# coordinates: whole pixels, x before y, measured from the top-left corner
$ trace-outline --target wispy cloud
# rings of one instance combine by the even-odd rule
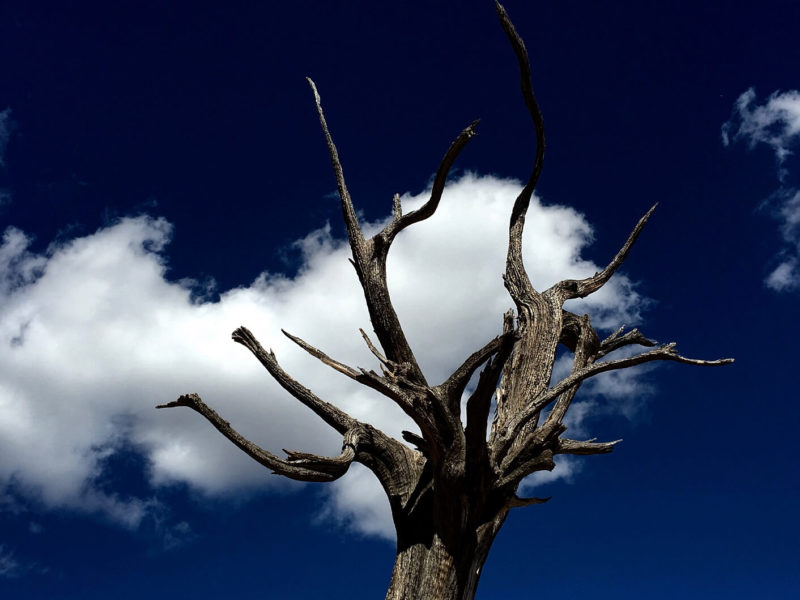
[[[298,242],[304,261],[295,278],[266,272],[249,285],[222,292],[217,303],[198,301],[190,282],[168,280],[166,250],[173,227],[161,218],[127,218],[85,237],[59,242],[42,255],[30,252],[26,234],[13,228],[6,231],[0,251],[0,432],[0,496],[8,485],[51,508],[65,507],[104,514],[127,527],[136,527],[161,513],[153,499],[125,497],[98,484],[110,454],[131,447],[145,455],[147,476],[157,495],[158,486],[181,481],[208,495],[236,494],[244,490],[299,485],[268,474],[229,443],[195,413],[180,410],[156,411],[154,406],[195,390],[248,438],[270,449],[286,448],[337,454],[340,438],[280,389],[246,350],[230,342],[230,332],[244,323],[275,351],[283,367],[326,400],[394,435],[413,426],[399,409],[309,357],[279,333],[283,327],[349,364],[371,367],[374,360],[357,332],[370,326],[363,297],[348,258],[350,249],[324,226]],[[502,284],[508,214],[521,185],[516,181],[466,175],[448,187],[437,215],[401,234],[389,259],[389,286],[409,339],[430,380],[442,380],[466,356],[497,333],[510,300]],[[542,289],[559,279],[585,277],[601,268],[582,256],[593,236],[585,217],[564,206],[544,206],[535,198],[530,208],[525,242],[526,262],[535,284]],[[387,503],[368,472],[358,470],[328,489],[330,514],[369,535],[392,535]],[[636,322],[643,302],[629,279],[619,274],[603,291],[572,308],[595,316],[594,323],[605,328]],[[402,199],[407,210],[418,207],[428,196],[424,193]],[[170,530],[177,539],[191,534],[188,526]],[[561,467],[555,474],[571,472],[571,467]]]
[[[5,153],[11,132],[11,108],[7,108],[0,112],[0,167],[5,166]]]
[[[6,149],[10,138],[12,126],[11,115],[11,109],[7,108],[0,112],[0,168],[5,167],[5,161]],[[12,197],[9,189],[0,188],[0,207],[10,202]]]
[[[0,578],[12,578],[18,576],[20,573],[21,567],[13,552],[6,549],[4,545],[0,545]]]
[[[743,140],[752,148],[762,143],[772,148],[780,165],[790,155],[800,133],[800,92],[793,90],[785,92],[775,92],[761,105],[757,104],[755,90],[751,87],[739,97],[735,103],[732,118],[722,126],[722,137],[724,145],[728,145],[734,141]]]
[[[0,580],[5,579],[13,579],[23,577],[29,574],[42,574],[47,572],[47,569],[36,563],[30,562],[26,562],[20,559],[13,550],[0,543]]]
[[[786,164],[800,138],[800,92],[793,90],[785,92],[773,92],[762,105],[757,103],[755,90],[751,87],[739,97],[734,105],[732,118],[722,126],[722,140],[725,147],[736,141],[744,141],[751,149],[760,144],[768,145],[776,155],[777,173],[781,186],[763,205],[779,223],[781,235],[785,245],[776,256],[775,263],[765,281],[766,286],[775,291],[788,291],[800,289],[800,190],[786,183],[790,172]]]

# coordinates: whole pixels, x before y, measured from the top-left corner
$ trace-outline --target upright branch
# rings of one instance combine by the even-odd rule
[[[526,106],[533,122],[536,139],[536,149],[533,167],[526,183],[514,203],[510,219],[509,240],[505,278],[506,284],[513,298],[517,301],[516,295],[533,289],[525,272],[522,260],[522,237],[526,213],[543,166],[546,143],[543,117],[533,90],[529,57],[523,41],[516,30],[503,6],[496,1],[496,9],[501,25],[509,40],[518,62],[522,95]]]
[[[318,115],[325,139],[336,180],[338,193],[340,198],[343,218],[348,234],[351,247],[361,249],[364,244],[364,238],[358,223],[357,216],[346,184],[342,167],[337,150],[329,130],[322,108],[320,96],[313,80],[309,77],[305,78],[312,89]]]
[[[325,456],[289,450],[283,459],[246,439],[196,394],[188,394],[158,408],[187,407],[202,415],[213,427],[248,455],[277,474],[302,481],[327,482],[340,478],[354,461],[363,464],[376,475],[388,498],[397,532],[397,558],[386,600],[471,600],[492,542],[511,509],[543,503],[549,498],[524,498],[517,495],[519,483],[533,472],[553,469],[558,454],[591,455],[611,452],[619,440],[604,442],[566,438],[568,412],[582,384],[599,374],[660,360],[700,366],[728,365],[733,359],[704,360],[688,358],[676,352],[674,343],[659,345],[635,329],[626,332],[624,326],[601,340],[588,315],[577,315],[563,308],[566,300],[586,297],[604,286],[623,264],[656,206],[642,217],[617,253],[603,270],[586,279],[566,279],[541,292],[534,288],[523,264],[522,238],[526,214],[542,169],[545,150],[544,120],[533,90],[529,60],[526,48],[503,7],[496,3],[497,14],[519,65],[522,96],[533,123],[536,145],[533,167],[511,210],[504,283],[516,308],[503,314],[501,333],[467,356],[450,376],[438,385],[429,384],[404,333],[390,298],[386,274],[387,258],[392,242],[401,231],[434,215],[443,198],[450,169],[475,133],[478,121],[471,123],[451,142],[436,171],[429,199],[418,209],[404,214],[400,196],[394,194],[391,218],[383,229],[368,239],[362,231],[315,83],[308,78],[336,181],[356,274],[362,289],[377,343],[363,330],[359,330],[378,365],[378,370],[349,366],[295,335],[284,332],[296,345],[337,372],[373,390],[401,408],[420,431],[402,431],[402,437],[412,448],[322,399],[283,370],[272,351],[266,350],[244,326],[233,331],[233,340],[249,350],[281,387],[343,436],[340,455]],[[572,353],[572,367],[561,381],[552,381],[559,346]],[[645,348],[641,353],[613,358],[613,352],[633,346]],[[493,405],[494,417],[487,433]]]

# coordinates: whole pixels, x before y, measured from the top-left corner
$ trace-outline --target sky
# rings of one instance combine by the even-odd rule
[[[357,467],[333,484],[297,484],[271,474],[239,452],[191,410],[155,411],[155,406],[195,391],[245,435],[274,453],[284,448],[337,455],[341,439],[281,390],[247,351],[229,340],[232,329],[246,324],[294,376],[325,399],[395,436],[408,425],[399,410],[305,355],[280,333],[283,327],[350,365],[376,368],[357,331],[370,325],[344,239],[333,175],[305,76],[316,81],[361,222],[372,232],[390,217],[395,192],[407,211],[425,200],[441,156],[461,129],[481,117],[478,134],[459,158],[436,216],[401,233],[389,258],[389,286],[400,318],[429,380],[443,379],[468,354],[500,331],[503,312],[513,305],[501,284],[509,209],[532,164],[536,141],[520,95],[516,61],[489,2],[171,2],[64,3],[5,0],[0,7],[0,588],[2,598],[380,598],[388,585],[395,550],[388,506],[370,472]],[[538,290],[564,278],[589,276],[609,261],[640,216],[654,203],[660,204],[621,271],[603,291],[571,308],[589,314],[602,334],[626,324],[695,358],[735,357],[734,365],[708,369],[665,363],[601,376],[582,389],[569,415],[569,435],[624,440],[611,455],[560,460],[553,472],[524,481],[525,491],[553,498],[548,504],[513,511],[489,555],[477,597],[710,598],[786,598],[800,595],[797,550],[800,489],[795,453],[797,304],[800,291],[800,49],[795,38],[800,6],[793,2],[508,2],[506,8],[527,45],[548,139],[544,168],[526,224],[525,263]]]

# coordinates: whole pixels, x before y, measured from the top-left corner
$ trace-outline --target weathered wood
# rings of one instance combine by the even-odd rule
[[[275,473],[305,481],[331,481],[343,475],[353,461],[363,464],[376,475],[388,497],[397,533],[397,554],[386,599],[391,600],[472,600],[490,548],[510,509],[544,503],[548,498],[520,498],[516,492],[521,480],[535,471],[553,469],[555,454],[599,454],[611,452],[617,442],[578,441],[563,437],[565,416],[582,383],[595,375],[660,359],[703,366],[728,364],[732,359],[710,361],[685,358],[675,351],[675,344],[658,345],[635,329],[623,334],[624,326],[601,342],[587,315],[579,316],[563,310],[564,301],[597,292],[621,266],[654,210],[650,209],[637,223],[624,245],[604,270],[584,280],[563,280],[541,293],[533,287],[522,261],[522,237],[526,212],[543,166],[545,147],[543,117],[533,92],[528,56],[523,43],[500,3],[496,11],[519,64],[522,95],[533,122],[537,142],[532,171],[511,212],[504,282],[516,309],[503,315],[501,333],[467,357],[451,376],[437,386],[429,385],[403,331],[391,301],[386,278],[386,260],[393,240],[402,230],[433,215],[439,204],[451,166],[473,135],[477,120],[461,132],[449,147],[437,171],[430,198],[420,209],[404,214],[398,196],[393,200],[393,220],[369,240],[362,232],[315,84],[309,79],[337,183],[354,264],[380,350],[362,329],[361,335],[380,364],[380,373],[354,368],[337,361],[305,341],[286,333],[295,343],[333,369],[391,399],[411,417],[422,433],[402,432],[415,450],[322,400],[281,369],[272,351],[267,352],[251,332],[242,326],[233,333],[233,339],[248,348],[280,385],[343,436],[342,451],[338,457],[325,457],[291,450],[283,460],[242,437],[194,393],[158,408],[186,406],[199,413],[242,450]],[[559,344],[574,354],[572,372],[559,382],[550,382]],[[466,404],[466,427],[461,420],[461,398],[472,375],[483,367]],[[615,351],[633,345],[653,348],[637,355],[599,361]],[[496,405],[490,433],[486,429],[493,399]],[[540,414],[550,409],[541,423]]]

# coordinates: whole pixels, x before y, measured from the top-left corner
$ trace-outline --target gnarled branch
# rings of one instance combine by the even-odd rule
[[[333,481],[345,473],[355,457],[358,443],[358,429],[354,427],[346,432],[341,455],[337,457],[326,457],[302,453],[289,453],[289,460],[283,460],[246,439],[230,426],[229,422],[225,420],[215,411],[205,404],[197,394],[181,395],[176,401],[157,406],[157,408],[169,408],[183,406],[191,408],[206,418],[216,429],[253,459],[277,473],[292,479],[311,482]]]
[[[436,426],[424,404],[419,402],[419,398],[428,398],[432,392],[427,387],[421,386],[406,378],[402,366],[387,361],[387,367],[391,370],[384,370],[385,378],[372,371],[368,371],[364,369],[355,369],[332,358],[320,350],[298,337],[281,330],[287,337],[307,352],[335,370],[393,400],[429,437],[433,437]],[[412,391],[407,393],[403,388]]]

